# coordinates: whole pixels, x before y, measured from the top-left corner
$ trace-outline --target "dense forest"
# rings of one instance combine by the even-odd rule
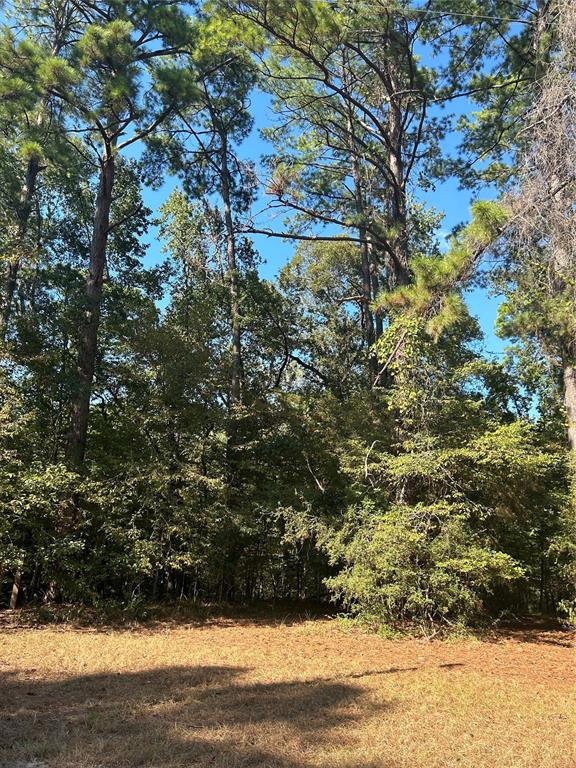
[[[574,617],[576,588],[576,518],[572,488],[576,445],[576,6],[573,0],[426,0],[208,0],[11,0],[2,6],[0,48],[0,196],[4,221],[0,236],[0,606],[68,602],[96,606],[167,601],[332,600],[342,610],[390,625],[459,626],[534,611]],[[485,354],[480,323],[466,303],[473,286],[500,301],[496,332],[507,344],[502,357]],[[443,237],[440,222],[456,200],[440,192],[450,178],[474,201],[468,220]],[[273,279],[265,263],[281,268]]]

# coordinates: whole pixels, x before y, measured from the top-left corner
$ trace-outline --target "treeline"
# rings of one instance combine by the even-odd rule
[[[573,616],[576,544],[572,495],[572,455],[576,447],[576,344],[574,274],[574,1],[520,6],[499,0],[413,7],[401,1],[221,0],[195,5],[162,1],[24,0],[5,6],[0,48],[1,258],[0,477],[0,601],[13,607],[28,602],[73,601],[93,605],[171,599],[227,601],[329,599],[364,617],[391,623],[452,626],[536,610]],[[452,175],[469,189],[498,191],[499,202],[474,204],[472,221],[442,248],[437,234],[443,213],[423,204],[422,195]],[[497,330],[512,343],[503,362],[482,353],[482,335],[464,300],[464,290],[478,282],[503,298]],[[263,279],[261,266],[286,239],[293,244],[293,255],[275,280]],[[245,141],[258,129],[269,152],[249,158]],[[148,207],[166,181],[174,188],[158,210]],[[163,255],[150,264],[149,243]]]

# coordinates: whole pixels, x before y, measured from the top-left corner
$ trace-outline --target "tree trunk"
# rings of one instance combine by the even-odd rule
[[[390,200],[390,212],[391,222],[395,235],[392,243],[394,252],[393,261],[396,281],[396,285],[406,285],[410,283],[406,193],[402,155],[404,134],[401,105],[398,103],[396,93],[402,90],[398,82],[395,63],[390,60],[387,64],[387,71],[389,79],[390,97],[388,115],[388,125],[390,146],[389,159],[389,168],[391,177],[393,181]]]
[[[27,231],[38,175],[40,171],[40,163],[38,157],[32,155],[28,160],[25,178],[20,197],[19,207],[17,212],[18,224],[16,237],[18,245],[22,243]],[[18,257],[8,262],[6,270],[2,309],[0,313],[0,340],[4,339],[8,329],[12,310],[13,299],[16,288],[22,258]],[[57,57],[66,41],[57,32],[57,38],[52,46],[51,55]],[[36,129],[41,130],[45,119],[44,109],[47,102],[43,102],[36,118]]]
[[[380,292],[380,274],[379,263],[375,248],[369,237],[368,238],[368,253],[371,272],[372,292],[373,299],[376,299]],[[382,314],[377,310],[374,314],[375,338],[377,341],[382,335],[384,330]]]
[[[372,277],[366,227],[364,221],[365,214],[359,165],[354,151],[352,157],[352,175],[354,184],[355,202],[356,211],[360,219],[358,230],[358,234],[361,241],[360,246],[364,326],[366,347],[371,348],[375,341],[374,317],[371,308],[372,296]],[[370,359],[371,372],[375,373],[377,367],[375,359],[371,354]]]
[[[354,201],[355,211],[358,218],[358,234],[360,242],[361,271],[362,283],[362,304],[363,326],[366,347],[370,350],[376,339],[374,324],[374,318],[371,307],[372,297],[372,279],[366,220],[366,215],[361,173],[356,144],[354,121],[352,106],[347,103],[347,131],[348,147],[350,152],[351,172],[354,188]],[[369,369],[372,379],[377,375],[378,364],[375,355],[371,353],[369,357]],[[346,62],[343,62],[343,80],[345,83],[345,72]]]
[[[232,347],[232,366],[230,382],[230,403],[232,406],[241,402],[243,370],[242,361],[240,304],[238,282],[238,274],[236,260],[236,250],[235,233],[232,213],[228,159],[227,136],[221,132],[221,189],[224,211],[224,218],[226,233],[227,276],[230,300]]]
[[[242,349],[241,342],[241,321],[235,234],[232,210],[227,138],[226,131],[222,130],[219,134],[221,143],[220,152],[220,172],[221,194],[223,204],[226,239],[227,280],[230,300],[231,344],[232,359],[228,408],[229,414],[227,429],[226,456],[227,475],[226,490],[226,504],[231,517],[240,504],[241,481],[239,474],[240,465],[238,452],[239,434],[237,416],[233,409],[242,402],[243,378]],[[234,590],[234,575],[229,578],[225,559],[221,589],[221,598],[229,599]],[[230,548],[227,546],[226,559],[231,557]]]
[[[20,589],[22,575],[20,570],[15,572],[14,580],[11,594],[9,607],[13,610],[17,607],[18,598]]]
[[[99,183],[96,202],[90,251],[90,263],[85,288],[85,309],[79,336],[77,374],[78,382],[76,394],[72,404],[72,418],[66,453],[68,461],[75,466],[82,465],[85,455],[89,414],[96,358],[103,283],[106,264],[106,250],[109,228],[115,169],[114,146],[108,146],[101,161]]]
[[[576,370],[572,365],[568,365],[564,368],[563,375],[563,388],[564,402],[567,419],[567,437],[569,446],[572,453],[576,456]]]
[[[28,161],[25,179],[21,192],[17,214],[18,222],[16,237],[17,248],[21,248],[27,231],[37,179],[40,167],[37,157],[31,157]],[[4,339],[9,325],[14,296],[16,289],[18,275],[21,264],[21,258],[19,256],[7,262],[2,309],[0,316],[0,339]]]

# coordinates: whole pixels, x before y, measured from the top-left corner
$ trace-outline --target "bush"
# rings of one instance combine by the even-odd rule
[[[343,562],[343,568],[337,576],[329,580],[329,585],[337,598],[350,608],[366,617],[388,624],[416,623],[427,628],[438,624],[455,625],[475,623],[485,615],[484,598],[503,584],[521,578],[524,572],[510,555],[492,549],[470,528],[466,511],[446,504],[408,506],[396,505],[384,513],[375,513],[372,504],[365,504],[360,511],[351,515],[352,520],[330,546],[332,558]]]

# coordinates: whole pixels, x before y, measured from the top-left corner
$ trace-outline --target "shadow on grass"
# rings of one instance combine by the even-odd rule
[[[511,640],[521,643],[549,645],[567,648],[573,648],[576,643],[576,630],[568,628],[557,619],[553,617],[538,615],[501,623],[499,627],[487,635],[486,640],[493,642],[499,642]]]
[[[491,638],[493,642],[500,642],[511,639],[521,643],[538,644],[549,645],[566,648],[574,648],[576,643],[576,636],[574,632],[567,630],[563,632],[559,630],[555,630],[553,636],[533,630],[527,630],[523,631],[517,630],[500,630],[497,636]]]
[[[375,764],[342,759],[349,747],[352,756],[356,743],[351,724],[389,707],[368,701],[366,691],[340,678],[287,682],[246,682],[243,668],[209,666],[205,667],[177,667],[133,673],[90,675],[51,681],[26,680],[11,674],[0,675],[0,764],[5,768],[46,765],[52,768],[136,768],[166,768],[204,766],[224,768],[301,768],[312,763],[330,768],[334,764],[329,757],[318,763],[318,751],[342,748],[337,764],[343,768],[375,768]],[[377,768],[393,768],[393,762],[382,756]],[[390,674],[404,670],[388,670]]]
[[[65,624],[76,629],[131,631],[136,627],[153,630],[158,627],[183,625],[201,628],[251,626],[294,626],[311,620],[320,621],[332,618],[337,614],[333,606],[319,603],[246,604],[198,604],[184,600],[167,603],[127,606],[112,604],[104,608],[96,609],[78,604],[46,605],[29,605],[14,611],[0,609],[0,630],[30,628],[49,625]]]

